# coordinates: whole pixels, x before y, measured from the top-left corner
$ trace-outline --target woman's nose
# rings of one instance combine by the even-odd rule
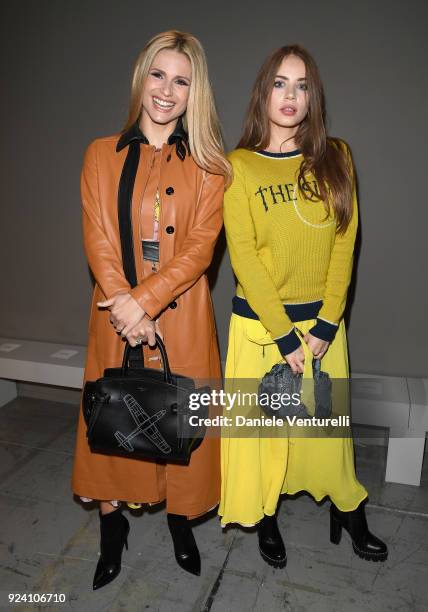
[[[170,96],[172,93],[172,85],[169,81],[165,80],[162,84],[162,88],[161,89],[162,93],[166,96]]]
[[[295,86],[288,84],[286,90],[286,98],[289,99],[295,99],[296,97],[296,95]]]

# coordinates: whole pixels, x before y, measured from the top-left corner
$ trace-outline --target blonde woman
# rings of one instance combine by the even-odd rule
[[[121,134],[95,139],[85,153],[81,180],[84,244],[89,265],[95,280],[89,325],[89,336],[85,380],[94,380],[102,375],[105,368],[120,365],[126,338],[135,352],[143,351],[145,365],[162,368],[155,344],[155,331],[161,334],[166,346],[172,371],[195,378],[221,378],[217,338],[209,286],[205,272],[211,261],[215,244],[222,225],[223,190],[230,180],[231,168],[225,157],[203,49],[198,40],[188,33],[169,31],[156,36],[147,43],[137,61],[133,77],[129,116]],[[93,588],[99,588],[114,579],[120,571],[123,547],[127,542],[129,523],[121,512],[123,501],[132,507],[166,501],[167,516],[177,562],[192,574],[200,574],[200,558],[189,520],[204,514],[218,504],[220,492],[219,439],[206,438],[192,456],[188,465],[162,463],[91,453],[86,440],[86,426],[80,413],[72,482],[73,491],[84,501],[99,500],[100,507],[101,555],[95,572]],[[135,258],[136,275],[135,286],[131,288],[124,271],[130,258]],[[128,238],[127,245],[121,246],[119,223]]]

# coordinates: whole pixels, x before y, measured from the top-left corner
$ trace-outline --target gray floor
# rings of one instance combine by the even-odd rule
[[[357,445],[357,475],[369,490],[370,502],[367,512],[371,529],[388,542],[390,553],[388,561],[382,564],[363,561],[354,555],[347,535],[338,547],[329,543],[328,524],[328,502],[317,504],[307,495],[286,498],[281,502],[280,521],[288,552],[288,566],[277,571],[264,563],[257,552],[256,533],[230,528],[222,534],[216,515],[193,528],[201,551],[203,569],[199,578],[182,571],[175,563],[163,510],[138,515],[127,514],[131,523],[130,550],[124,552],[122,572],[113,583],[96,592],[91,587],[98,552],[98,519],[96,510],[87,511],[73,499],[69,488],[77,408],[70,405],[27,398],[19,398],[0,409],[0,518],[0,609],[9,610],[8,593],[64,593],[67,603],[54,605],[49,609],[152,611],[223,611],[274,610],[348,612],[367,610],[423,611],[428,609],[428,463],[426,459],[422,487],[384,484],[385,450],[381,447]],[[30,610],[38,607],[24,604],[13,609]]]

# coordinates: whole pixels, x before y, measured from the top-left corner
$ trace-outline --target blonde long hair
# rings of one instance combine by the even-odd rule
[[[201,44],[198,39],[189,33],[172,30],[158,34],[148,41],[138,57],[135,67],[132,82],[129,114],[123,132],[133,125],[138,118],[141,112],[144,83],[156,54],[163,49],[173,49],[186,55],[191,63],[192,75],[187,109],[183,117],[183,126],[188,134],[191,154],[197,165],[211,173],[224,175],[226,187],[230,184],[232,176],[232,168],[225,155],[220,125],[208,76],[208,69],[205,53]]]

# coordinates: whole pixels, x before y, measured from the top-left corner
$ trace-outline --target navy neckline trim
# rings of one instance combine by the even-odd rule
[[[300,149],[295,149],[295,150],[288,152],[281,153],[277,153],[271,152],[264,150],[254,151],[257,153],[267,157],[278,158],[284,158],[293,157],[302,153]]]

